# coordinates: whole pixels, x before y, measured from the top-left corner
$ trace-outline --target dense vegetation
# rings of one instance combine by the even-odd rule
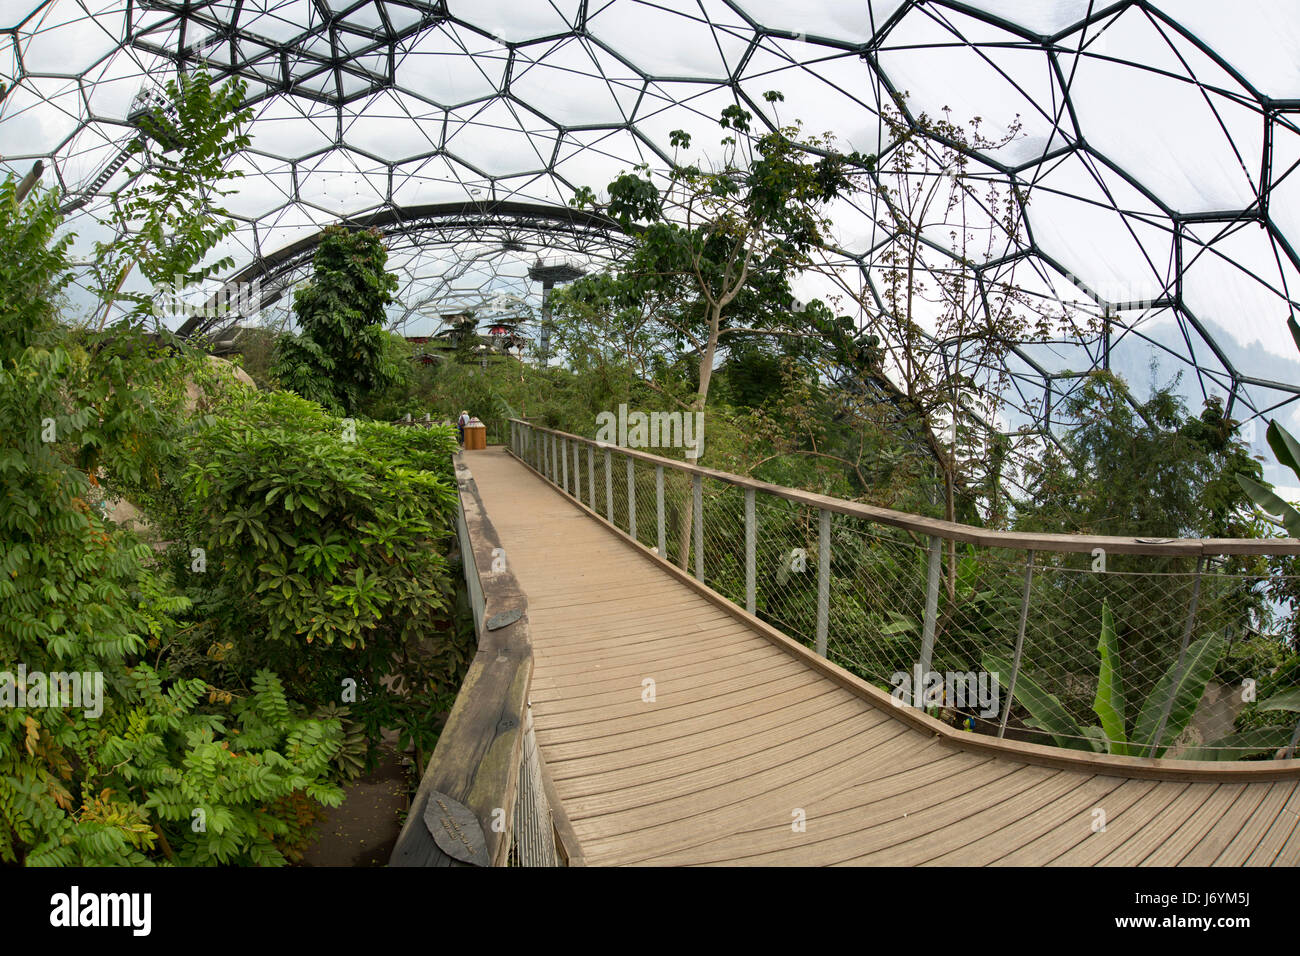
[[[371,230],[349,230],[339,226],[327,227],[314,255],[312,279],[294,294],[294,309],[298,333],[281,335],[275,345],[272,375],[282,386],[316,402],[329,411],[346,415],[355,414],[366,397],[392,383],[396,374],[386,360],[385,348],[389,337],[383,330],[384,308],[390,303],[398,280],[385,270],[387,254],[378,232]]]
[[[126,271],[194,277],[225,230],[208,184],[190,174],[210,172],[242,141],[239,85],[214,93],[201,78],[170,92],[184,104],[186,166],[159,181],[137,171],[126,186],[147,207],[149,235],[130,233],[123,247],[101,246],[99,301],[89,326],[69,323],[60,307],[73,271],[54,193],[37,193],[20,203],[13,181],[0,185],[0,599],[0,666],[4,679],[0,742],[0,859],[29,865],[280,864],[300,857],[323,810],[343,800],[343,787],[374,756],[382,729],[399,731],[406,745],[428,751],[460,680],[472,641],[447,559],[452,542],[451,428],[411,429],[336,417],[320,405],[281,391],[257,392],[149,324],[150,312],[140,294],[121,292]],[[142,509],[138,532],[106,518],[125,499]],[[353,395],[346,388],[337,404],[347,410]]]

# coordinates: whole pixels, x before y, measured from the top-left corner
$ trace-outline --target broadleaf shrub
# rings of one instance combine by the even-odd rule
[[[110,522],[93,505],[100,466],[128,485],[144,481],[139,463],[172,460],[175,428],[167,404],[149,400],[149,383],[183,375],[189,360],[155,353],[146,338],[128,328],[77,336],[59,322],[54,299],[69,274],[67,238],[56,238],[60,219],[52,194],[17,203],[12,180],[0,185],[0,604],[0,667],[6,686],[0,708],[0,860],[36,865],[146,865],[158,862],[279,864],[300,852],[315,812],[342,799],[332,762],[343,744],[340,719],[312,719],[268,670],[246,685],[216,686],[213,671],[196,670],[192,636],[176,619],[192,609],[150,547]],[[103,683],[98,699],[65,700],[37,694],[37,675],[83,674]]]
[[[472,637],[453,620],[455,588],[448,564],[456,496],[450,461],[457,441],[451,427],[423,429],[333,417],[315,404],[290,393],[245,391],[232,397],[193,438],[182,498],[187,502],[176,562],[182,568],[192,547],[206,548],[207,569],[191,576],[191,590],[202,617],[210,617],[228,644],[223,653],[227,665],[243,673],[266,666],[282,674],[295,695],[316,701],[345,703],[374,745],[383,728],[400,730],[404,742],[431,747],[438,729],[432,716],[448,710],[471,654]]]

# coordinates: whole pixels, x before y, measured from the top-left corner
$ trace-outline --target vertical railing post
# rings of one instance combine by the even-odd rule
[[[634,460],[631,455],[626,455],[627,486],[627,500],[629,527],[629,534],[635,541],[637,538],[636,508],[635,497],[635,473]]]
[[[665,502],[664,495],[664,469],[662,465],[656,465],[656,504],[657,526],[657,545],[659,556],[667,560],[668,556],[666,546]]]
[[[588,479],[590,506],[593,512],[597,511],[597,489],[595,458],[595,445],[588,445]]]
[[[755,492],[753,488],[746,488],[744,492],[745,540],[745,577],[746,611],[751,614],[756,614],[756,531]]]
[[[575,440],[573,449],[574,497],[580,504],[581,501],[581,483],[580,460],[580,452],[581,444]]]
[[[816,651],[819,656],[826,657],[829,617],[829,596],[831,549],[830,541],[831,513],[828,509],[821,509],[819,515],[819,530],[818,585],[816,631]]]
[[[1030,549],[1027,553],[1020,614],[1017,635],[1014,650],[1010,680],[1006,690],[1005,703],[1002,707],[1002,713],[997,737],[1002,738],[1005,733],[1022,659],[1023,645],[1027,627],[1027,621],[1031,592],[1033,573],[1034,551]]]
[[[567,495],[569,491],[568,445],[566,437],[560,437],[560,455],[562,462],[561,470],[562,474],[563,489]]]
[[[606,448],[604,452],[604,466],[607,514],[607,517],[612,525],[614,522],[613,488],[612,481],[612,454],[610,449]]]
[[[1155,756],[1172,710],[1178,688],[1183,678],[1187,652],[1197,611],[1201,581],[1205,561],[1204,554],[1198,555],[1192,593],[1180,645],[1179,653],[1174,672],[1174,678],[1170,685],[1169,697],[1164,706],[1162,715],[1148,752],[1149,757]]]
[[[702,478],[699,473],[693,473],[694,536],[695,562],[695,577],[702,583],[705,579],[704,569],[703,538]]]
[[[929,555],[926,600],[923,623],[923,633],[919,659],[920,677],[923,687],[931,668],[936,627],[942,539],[932,535],[929,539]],[[916,704],[916,689],[914,689],[913,703]]]
[[[552,483],[558,485],[560,481],[559,440],[558,436],[552,434],[551,439],[551,468],[552,466],[551,479]]]

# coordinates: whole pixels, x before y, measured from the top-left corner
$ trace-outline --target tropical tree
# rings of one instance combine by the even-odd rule
[[[110,219],[117,235],[112,241],[97,243],[95,264],[103,291],[97,327],[103,328],[116,301],[132,302],[131,317],[137,324],[155,312],[155,294],[158,290],[193,287],[229,268],[233,261],[229,256],[207,262],[209,254],[234,231],[236,223],[217,202],[234,191],[221,185],[244,175],[229,166],[229,160],[252,142],[246,130],[253,111],[243,107],[247,85],[235,78],[214,89],[206,71],[200,70],[181,74],[166,83],[162,94],[171,109],[156,106],[141,134],[128,148],[142,160],[136,168],[128,167],[125,183],[114,193]],[[143,292],[121,291],[133,269],[139,269],[149,284]]]
[[[352,230],[338,225],[325,227],[313,260],[314,272],[311,281],[295,293],[294,306],[299,334],[283,334],[277,342],[271,372],[284,386],[334,412],[353,415],[368,395],[385,388],[397,375],[387,360],[392,354],[386,347],[385,308],[392,302],[398,279],[385,270],[387,253],[378,230]]]
[[[1021,291],[1018,275],[1024,259],[1015,254],[1027,244],[1022,213],[1026,196],[980,172],[971,154],[999,149],[1020,136],[1019,122],[1012,120],[1003,136],[985,136],[980,117],[961,123],[947,112],[909,116],[901,95],[881,112],[892,145],[867,186],[874,214],[894,235],[877,256],[879,284],[861,297],[861,305],[873,318],[875,379],[896,383],[897,403],[912,418],[918,439],[926,445],[941,483],[942,516],[948,520],[973,519],[982,497],[987,519],[1004,516],[999,487],[1006,449],[995,428],[1006,380],[1006,358],[1013,343],[1045,335],[1052,323],[1046,307]],[[955,554],[950,545],[948,587],[952,591]]]
[[[737,104],[724,109],[718,121],[723,132],[721,160],[709,167],[675,161],[658,183],[645,167],[620,175],[607,186],[608,201],[602,205],[589,187],[580,188],[572,204],[598,208],[613,219],[633,241],[631,252],[616,270],[581,279],[556,295],[557,335],[560,345],[601,349],[634,369],[643,383],[672,403],[696,413],[704,411],[721,348],[757,339],[815,334],[808,319],[796,310],[791,279],[812,264],[812,252],[824,243],[827,226],[823,211],[827,203],[852,188],[851,172],[872,166],[875,158],[834,152],[832,135],[803,137],[798,123],[751,136],[753,115]],[[670,386],[668,369],[685,355],[693,366],[691,395]],[[680,563],[688,562],[690,508],[682,510]],[[670,142],[678,152],[691,148],[691,136],[679,129],[671,133]],[[773,106],[784,97],[771,91],[764,97]]]
[[[1021,530],[1127,536],[1252,537],[1262,528],[1249,509],[1249,499],[1238,483],[1260,477],[1260,467],[1234,433],[1236,423],[1225,415],[1222,401],[1211,396],[1198,415],[1191,414],[1175,391],[1177,381],[1155,388],[1145,401],[1137,400],[1124,380],[1110,373],[1099,370],[1086,377],[1057,412],[1069,429],[1059,443],[1046,449],[1040,459],[1023,469],[1024,482],[1032,494],[1016,502],[1016,527]]]
[[[600,206],[590,187],[578,190],[573,205],[597,207],[608,215],[635,241],[630,255],[616,270],[579,280],[556,295],[558,310],[582,317],[586,328],[568,327],[568,338],[595,336],[647,368],[651,356],[689,352],[697,365],[692,410],[704,410],[720,347],[733,340],[810,334],[807,321],[795,311],[790,279],[812,262],[810,253],[822,244],[828,223],[821,212],[829,201],[851,189],[851,171],[872,166],[874,158],[833,153],[831,135],[802,138],[799,123],[749,137],[753,115],[736,104],[723,110],[718,123],[725,133],[721,161],[711,168],[673,162],[662,185],[652,179],[647,166],[619,176],[607,186],[608,202]],[[690,149],[691,136],[680,130],[671,133],[671,144],[679,150]],[[774,104],[784,97],[769,91],[765,99]]]

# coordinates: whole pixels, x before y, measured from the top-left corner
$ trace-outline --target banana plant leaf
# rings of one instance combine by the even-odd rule
[[[1300,512],[1282,499],[1266,486],[1241,474],[1236,474],[1236,480],[1251,499],[1261,510],[1279,519],[1290,536],[1300,538]]]
[[[893,639],[897,639],[909,635],[917,630],[916,621],[897,611],[890,611],[886,613],[890,623],[880,625],[879,632],[882,636]]]
[[[1111,745],[1110,741],[1107,737],[1102,728],[1095,725],[1082,728],[1082,732],[1094,752],[1102,753],[1106,753]]]
[[[1229,761],[1257,755],[1273,753],[1289,744],[1292,728],[1287,726],[1274,726],[1249,730],[1224,737],[1196,748],[1192,748],[1180,755],[1180,759],[1215,761]]]
[[[1274,420],[1270,422],[1266,432],[1266,440],[1277,457],[1279,462],[1287,467],[1300,476],[1300,445],[1292,435]]]
[[[1084,738],[1084,733],[1066,710],[1057,697],[1044,689],[1023,670],[1016,677],[1015,697],[1029,713],[1031,718],[1030,725],[1051,734],[1058,746],[1074,749],[1093,750],[1092,742]],[[1010,660],[999,655],[987,653],[981,658],[985,671],[999,674],[999,687],[1009,687],[1012,668]],[[1007,700],[1002,706],[1010,707],[1011,701]]]
[[[1098,647],[1100,654],[1100,665],[1097,689],[1093,709],[1100,720],[1105,743],[1104,749],[1113,754],[1126,755],[1130,754],[1125,723],[1125,705],[1120,668],[1118,641],[1111,612],[1107,603],[1103,602],[1101,632]]]
[[[1300,712],[1300,687],[1296,687],[1273,696],[1257,705],[1259,711],[1281,711]]]
[[[1182,674],[1176,674],[1178,663],[1174,662],[1161,678],[1156,687],[1148,696],[1139,715],[1131,741],[1131,752],[1146,756],[1153,742],[1166,706],[1172,697],[1173,702],[1166,725],[1153,755],[1159,757],[1187,726],[1205,692],[1206,687],[1226,647],[1222,635],[1213,634],[1192,643],[1188,648]]]

